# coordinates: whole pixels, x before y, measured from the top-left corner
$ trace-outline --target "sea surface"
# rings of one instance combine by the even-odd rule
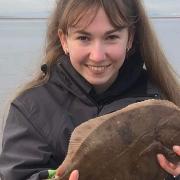
[[[43,47],[45,40],[46,24],[46,20],[0,20],[0,87],[0,107],[4,102],[7,94],[14,90],[17,86],[25,81],[32,76],[33,69],[39,65],[41,60]]]
[[[31,79],[35,71],[40,68],[41,61],[42,57],[43,47],[45,40],[46,27],[47,23],[46,19],[8,19],[0,19],[0,111],[4,111],[4,108],[8,98],[14,93],[16,88],[21,84],[22,84],[26,81]],[[152,21],[162,46],[169,59],[170,65],[171,63],[177,73],[180,74],[180,18],[165,18],[155,19],[153,17]],[[2,121],[2,114],[0,117],[0,124]]]

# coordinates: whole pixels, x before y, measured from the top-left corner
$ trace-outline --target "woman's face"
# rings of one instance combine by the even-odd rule
[[[94,86],[97,92],[101,92],[105,90],[113,83],[117,76],[118,72],[122,65],[125,59],[126,55],[127,49],[130,49],[132,45],[133,37],[129,37],[129,33],[127,28],[123,28],[116,29],[111,25],[107,16],[102,8],[100,8],[97,13],[95,17],[88,26],[85,26],[89,17],[83,17],[80,21],[76,27],[73,27],[68,30],[68,36],[59,31],[59,35],[61,43],[65,52],[68,51],[70,58],[70,60],[73,66],[78,72],[82,76],[91,84]]]

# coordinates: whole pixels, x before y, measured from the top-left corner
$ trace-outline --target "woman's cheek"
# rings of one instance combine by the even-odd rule
[[[108,53],[111,58],[112,59],[116,60],[121,59],[122,62],[125,58],[126,56],[126,49],[125,48],[121,48],[117,47],[119,48],[114,49],[116,48],[109,49],[109,53]]]

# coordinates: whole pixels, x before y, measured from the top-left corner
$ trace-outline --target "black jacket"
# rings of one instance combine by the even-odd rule
[[[66,56],[59,59],[56,64],[52,67],[50,78],[47,83],[38,87],[28,90],[14,100],[11,105],[4,132],[2,151],[0,158],[0,174],[3,180],[23,180],[27,179],[32,180],[38,180],[42,178],[47,178],[47,169],[55,169],[61,164],[65,157],[67,150],[69,140],[71,133],[75,127],[91,118],[106,114],[122,108],[129,104],[151,98],[159,98],[159,93],[157,88],[155,88],[149,80],[146,72],[143,68],[143,62],[137,57],[133,57],[133,61],[126,61],[120,71],[117,79],[115,82],[107,91],[100,95],[97,96],[92,86],[75,71],[67,57]]]

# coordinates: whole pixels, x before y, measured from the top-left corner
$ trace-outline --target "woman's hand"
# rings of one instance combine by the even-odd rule
[[[178,176],[180,173],[180,164],[178,165],[176,165],[170,162],[166,159],[164,155],[160,154],[158,154],[157,157],[159,163],[162,168],[170,174],[174,176]],[[173,146],[173,150],[179,157],[180,155],[180,146]]]
[[[70,175],[69,180],[78,180],[79,178],[79,174],[78,170],[73,170],[71,174]],[[59,167],[56,171],[56,175],[60,177],[64,174],[66,167],[62,165],[60,166]]]

